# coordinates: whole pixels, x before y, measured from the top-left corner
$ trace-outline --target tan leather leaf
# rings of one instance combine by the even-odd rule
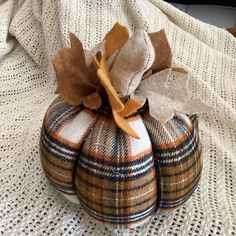
[[[135,90],[138,86],[141,80],[143,75],[152,65],[154,61],[155,55],[153,47],[148,35],[145,31],[140,30],[135,33],[132,36],[121,49],[119,52],[110,72],[110,75],[112,79],[112,83],[115,89],[118,93],[124,97],[131,95]]]
[[[171,72],[170,68],[157,73],[150,76],[146,79],[142,81],[137,92],[137,95],[145,97],[148,99],[149,111],[150,115],[157,120],[163,124],[164,124],[174,116],[175,112],[180,112],[186,114],[193,114],[202,113],[210,111],[210,107],[204,104],[198,99],[191,99],[189,92],[188,85],[189,76],[184,70],[184,73],[175,71]]]
[[[180,73],[187,74],[188,73],[185,69],[177,67],[175,67],[171,69],[173,70],[171,71],[179,72]]]
[[[118,126],[119,127],[126,133],[133,137],[137,139],[141,139],[140,138],[130,126],[127,121],[114,110],[112,110],[113,116],[113,117],[115,121]]]
[[[154,48],[155,52],[155,59],[153,64],[151,68],[154,74],[155,73],[168,68],[171,68],[172,64],[172,54],[171,49],[166,36],[164,29],[157,32],[151,33],[149,33],[149,36]]]
[[[84,97],[82,101],[85,107],[92,109],[96,109],[100,108],[102,104],[102,100],[100,96],[97,92],[95,92],[91,94]]]
[[[143,74],[142,79],[143,80],[147,78],[151,75],[152,75],[153,71],[152,73],[152,70],[149,70]]]
[[[91,93],[95,92],[96,87],[89,82],[87,78],[88,76],[88,71],[85,62],[85,58],[84,54],[83,47],[80,41],[74,34],[70,33],[71,48],[64,48],[59,51],[53,60],[53,64],[55,69],[58,87],[58,90],[63,99],[67,102],[74,105],[79,105],[82,101],[82,97],[83,97]]]
[[[213,111],[212,107],[209,106],[205,104],[199,99],[197,98],[198,99],[193,99],[189,100],[189,102],[184,104],[178,111],[182,113],[191,115],[195,114],[204,113],[208,113]]]
[[[106,59],[108,59],[116,50],[120,50],[121,46],[122,48],[123,46],[129,38],[129,33],[127,28],[117,22],[113,27],[106,35],[104,39],[105,43],[105,49]]]
[[[124,105],[125,107],[123,108],[125,109],[118,113],[118,114],[123,117],[127,117],[135,112],[140,108],[142,107],[142,104],[139,102],[133,99],[129,99]]]

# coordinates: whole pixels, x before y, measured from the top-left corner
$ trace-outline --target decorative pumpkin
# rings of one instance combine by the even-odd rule
[[[70,200],[81,204],[85,211],[98,220],[109,223],[118,228],[131,228],[144,223],[156,212],[158,208],[169,209],[177,207],[188,199],[194,191],[200,178],[202,164],[201,145],[199,139],[198,125],[196,113],[205,112],[210,108],[196,99],[191,99],[187,90],[188,73],[180,68],[172,68],[172,60],[171,51],[164,30],[155,33],[149,34],[142,30],[138,31],[129,39],[128,29],[117,23],[105,37],[103,41],[90,51],[84,50],[80,41],[75,35],[70,34],[71,48],[64,48],[59,51],[53,62],[57,78],[59,95],[48,108],[43,122],[40,145],[42,166],[47,177],[52,185]]]

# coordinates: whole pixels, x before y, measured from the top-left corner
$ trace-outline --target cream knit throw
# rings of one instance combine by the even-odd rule
[[[16,235],[114,235],[120,232],[112,232],[101,224],[94,221],[78,205],[74,205],[53,189],[48,183],[42,171],[39,156],[39,132],[43,117],[48,105],[55,96],[54,92],[56,85],[51,63],[51,59],[60,47],[68,45],[68,32],[73,32],[81,39],[85,46],[90,47],[97,43],[116,21],[128,26],[131,32],[141,27],[150,32],[165,28],[170,43],[173,51],[175,63],[180,66],[184,66],[192,72],[193,76],[190,82],[193,97],[198,97],[214,108],[213,113],[199,117],[202,142],[204,146],[204,166],[201,181],[194,195],[181,207],[168,214],[160,213],[151,219],[148,224],[125,233],[131,235],[235,235],[236,231],[236,51],[236,41],[230,34],[223,30],[203,23],[181,12],[170,5],[160,0],[102,0],[98,1],[88,0],[0,0],[0,136],[0,235]]]

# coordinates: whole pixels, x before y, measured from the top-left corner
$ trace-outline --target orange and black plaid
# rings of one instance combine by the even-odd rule
[[[43,168],[48,179],[56,189],[68,196],[77,196],[84,210],[97,219],[112,224],[120,228],[129,228],[134,227],[146,221],[160,208],[167,209],[177,207],[188,199],[196,187],[200,177],[202,166],[201,146],[199,140],[197,117],[177,114],[167,123],[163,125],[151,118],[147,110],[141,109],[139,113],[130,116],[127,120],[130,125],[141,138],[137,139],[130,137],[117,127],[112,117],[107,117],[103,114],[93,112],[80,106],[72,106],[65,103],[59,96],[50,106],[45,116],[41,134],[41,159]]]

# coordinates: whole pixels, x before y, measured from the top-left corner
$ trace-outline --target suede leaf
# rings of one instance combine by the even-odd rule
[[[118,54],[110,72],[110,75],[112,79],[112,83],[115,89],[121,96],[125,97],[131,95],[135,90],[138,86],[141,80],[144,73],[152,66],[155,56],[153,47],[148,35],[145,31],[140,30],[135,33],[131,37],[120,50]]]
[[[106,35],[104,39],[105,49],[105,56],[107,60],[115,51],[120,50],[129,38],[129,34],[128,29],[117,22],[113,27]]]
[[[84,52],[82,44],[78,38],[74,34],[70,33],[71,48],[64,48],[59,51],[53,60],[53,64],[55,69],[58,87],[58,91],[65,101],[71,104],[75,105],[79,105],[83,102],[84,97],[96,91],[96,87],[88,81],[87,76],[88,78],[88,70],[86,65],[85,60]]]
[[[171,49],[166,36],[164,29],[157,32],[151,33],[149,33],[149,36],[154,48],[155,52],[155,59],[151,69],[153,72],[154,75],[155,73],[168,68],[171,68],[172,64],[172,54]]]
[[[102,100],[100,96],[97,92],[95,92],[93,93],[88,95],[84,97],[82,103],[83,101],[84,106],[91,109],[96,109],[100,108],[102,104]]]
[[[136,93],[137,97],[138,96],[146,97],[148,101],[150,115],[164,125],[168,121],[174,116],[175,112],[178,112],[190,115],[200,113],[209,112],[210,107],[204,104],[198,99],[191,99],[188,88],[188,82],[189,78],[187,73],[172,72],[171,74],[171,69],[167,69],[153,75],[142,81]]]

